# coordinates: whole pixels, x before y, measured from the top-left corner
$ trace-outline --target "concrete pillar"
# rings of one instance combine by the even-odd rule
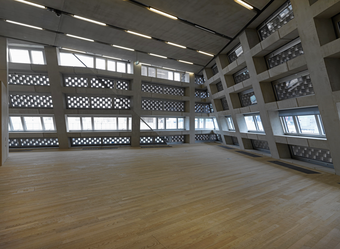
[[[53,103],[53,108],[56,127],[59,144],[59,149],[66,149],[70,148],[70,143],[67,135],[66,124],[65,112],[66,104],[64,94],[62,93],[63,81],[61,73],[59,72],[58,57],[57,48],[46,46],[45,49],[45,53],[47,65],[47,69],[50,82],[50,86]]]
[[[137,65],[134,64],[136,63],[132,63],[133,67],[133,72],[134,72],[133,76],[132,85],[133,96],[132,103],[132,129],[131,146],[134,147],[139,147],[140,145],[140,129],[141,107],[141,103],[142,99],[140,94],[141,90],[142,81],[141,78],[141,64]]]
[[[8,133],[9,109],[8,104],[9,100],[8,79],[7,81],[8,74],[8,70],[7,55],[8,57],[7,48],[7,39],[0,36],[0,94],[0,108],[1,112],[0,119],[1,128],[0,133],[0,167],[4,164],[7,159],[9,155],[8,139],[9,137]]]
[[[189,110],[185,110],[188,112],[189,112],[189,128],[190,126],[189,133],[189,141],[185,141],[191,144],[195,143],[195,98],[195,86],[196,88],[195,80],[195,76],[194,74],[190,74],[189,93],[190,100],[189,101]]]

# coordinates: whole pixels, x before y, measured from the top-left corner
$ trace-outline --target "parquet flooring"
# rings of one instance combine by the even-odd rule
[[[171,148],[155,148],[145,149],[121,148],[114,150],[22,152],[11,153],[6,165],[0,168],[0,249],[55,248],[124,248],[128,249],[141,248],[217,249],[226,248],[318,248],[323,249],[340,248],[340,176],[325,173],[309,175],[268,163],[272,159],[267,157],[251,158],[220,147],[216,144],[177,145]]]

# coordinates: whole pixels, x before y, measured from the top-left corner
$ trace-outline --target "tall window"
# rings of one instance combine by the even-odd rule
[[[317,107],[312,108],[305,108],[289,110],[281,111],[279,113],[281,123],[285,134],[295,135],[312,136],[325,136],[325,134],[322,121],[321,116]]]
[[[244,115],[244,117],[248,131],[253,132],[264,132],[264,129],[262,123],[261,118],[259,114],[246,114],[248,115]]]

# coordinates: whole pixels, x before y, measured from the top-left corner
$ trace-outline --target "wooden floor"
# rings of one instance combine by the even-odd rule
[[[152,248],[192,248],[196,249],[221,248],[318,248],[323,249],[340,248],[340,177],[326,173],[309,175],[268,163],[268,157],[252,158],[220,147],[216,144],[178,145],[171,148],[142,149],[122,148],[111,150],[91,150],[43,152],[12,152],[6,165],[0,168],[0,248],[34,248],[60,248],[64,249],[87,248]]]

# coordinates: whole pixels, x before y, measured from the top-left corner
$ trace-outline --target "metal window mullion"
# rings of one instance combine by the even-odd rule
[[[293,116],[293,118],[295,126],[297,133],[298,134],[302,134],[301,129],[301,128],[300,124],[298,120],[298,116]]]
[[[23,130],[23,131],[27,131],[27,127],[25,122],[24,121],[24,117],[22,116],[20,116],[22,124]]]
[[[83,131],[83,121],[82,116],[79,117],[80,119],[81,131]]]
[[[288,132],[286,121],[284,118],[285,117],[280,117],[281,126],[282,126],[284,134],[287,134]]]
[[[254,123],[255,123],[256,131],[260,131],[259,130],[258,124],[256,119],[256,115],[252,115]]]
[[[40,115],[41,126],[42,124],[42,130],[45,131],[45,125],[43,119],[42,115],[41,117]]]
[[[32,51],[33,50],[27,49],[29,53],[30,60],[30,64],[33,64],[32,53],[31,55]]]
[[[95,131],[94,124],[94,117],[91,117],[92,131]]]
[[[314,116],[316,121],[319,133],[319,135],[322,135],[322,130],[319,117],[317,117],[319,116],[315,114]]]

